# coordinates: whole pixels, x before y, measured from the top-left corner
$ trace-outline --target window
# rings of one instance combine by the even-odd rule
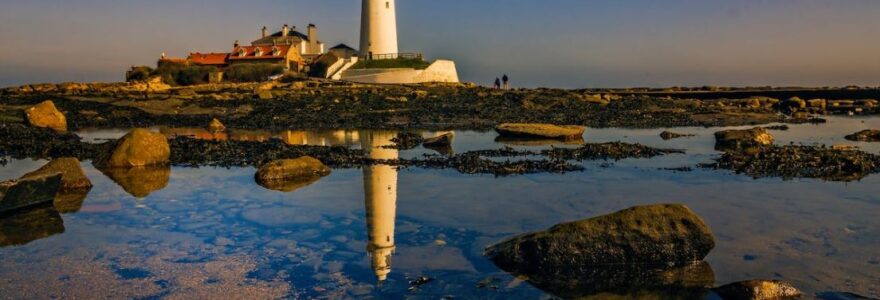
[[[245,50],[240,48],[238,51],[238,56],[241,57],[245,56],[246,53]]]
[[[386,1],[386,8],[389,9],[390,9],[390,2],[388,1]]]
[[[255,56],[262,56],[263,52],[261,48],[256,48],[255,52]]]

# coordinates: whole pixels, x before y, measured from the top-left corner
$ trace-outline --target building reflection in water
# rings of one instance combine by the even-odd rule
[[[391,271],[392,259],[395,249],[394,236],[396,211],[398,172],[395,167],[387,165],[376,165],[363,168],[364,189],[368,239],[367,250],[371,258],[371,265],[379,281],[384,281]],[[398,159],[398,150],[382,148],[383,146],[392,144],[391,139],[397,135],[392,132],[373,131],[375,132],[361,132],[360,137],[361,144],[371,159]]]

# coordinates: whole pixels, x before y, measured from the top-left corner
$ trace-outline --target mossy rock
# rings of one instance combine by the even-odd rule
[[[715,148],[718,150],[737,150],[772,145],[774,141],[774,137],[770,134],[768,130],[764,128],[757,127],[746,130],[728,130],[720,131],[715,133],[716,140],[716,144]]]
[[[574,139],[581,138],[586,128],[580,126],[564,125],[542,124],[518,123],[505,123],[497,126],[495,129],[501,136],[515,138],[540,138],[563,139]]]
[[[168,165],[170,156],[170,147],[166,137],[160,133],[153,132],[147,129],[138,128],[131,131],[113,144],[112,151],[101,154],[95,161],[95,165],[101,168],[121,168],[140,167],[162,165]]]
[[[87,190],[92,187],[92,183],[85,174],[80,165],[80,161],[76,158],[68,157],[55,159],[38,169],[23,176],[23,178],[32,178],[45,175],[60,173],[62,174],[62,183],[60,189],[61,192],[77,190]]]
[[[257,183],[269,189],[287,192],[293,191],[313,183],[321,178],[330,174],[332,170],[320,161],[312,157],[306,156],[295,159],[285,159],[272,161],[266,164],[259,169],[255,176]]]

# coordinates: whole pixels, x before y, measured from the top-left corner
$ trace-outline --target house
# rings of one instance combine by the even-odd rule
[[[229,64],[229,60],[230,53],[202,53],[196,52],[194,53],[190,53],[187,60],[193,64],[197,65],[206,66],[225,67]]]
[[[265,26],[262,29],[262,34],[260,38],[251,42],[252,46],[263,46],[286,45],[290,45],[298,54],[304,58],[306,62],[310,62],[319,56],[324,53],[324,43],[318,40],[317,27],[313,24],[309,24],[307,28],[307,35],[296,31],[296,27],[289,27],[286,23],[280,31],[270,35]]]
[[[230,54],[228,60],[230,65],[244,63],[267,63],[283,65],[287,69],[299,71],[305,66],[305,62],[303,58],[298,52],[296,48],[291,45],[271,45],[267,46],[236,46]]]

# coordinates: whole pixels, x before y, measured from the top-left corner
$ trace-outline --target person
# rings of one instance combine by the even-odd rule
[[[494,84],[494,89],[500,89],[501,87],[501,80],[498,78],[496,78]]]
[[[506,90],[510,88],[509,82],[509,78],[508,78],[507,74],[504,74],[502,78],[503,84],[503,90],[504,88]]]

